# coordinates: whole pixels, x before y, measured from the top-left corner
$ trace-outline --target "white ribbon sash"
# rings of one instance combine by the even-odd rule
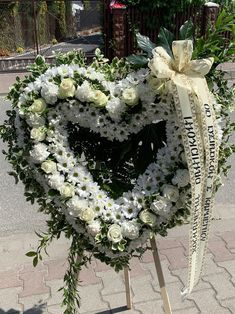
[[[188,286],[184,291],[185,295],[189,294],[200,278],[202,268],[208,239],[210,217],[213,205],[215,188],[215,180],[217,175],[219,146],[216,121],[209,91],[204,75],[208,73],[213,62],[213,59],[191,60],[193,46],[191,40],[185,40],[181,41],[174,41],[172,47],[174,58],[173,60],[162,47],[158,47],[153,50],[153,59],[148,63],[153,75],[160,79],[170,80],[167,85],[170,91],[173,95],[178,121],[182,136],[185,153],[190,175],[191,193],[191,223],[189,245],[189,263]]]

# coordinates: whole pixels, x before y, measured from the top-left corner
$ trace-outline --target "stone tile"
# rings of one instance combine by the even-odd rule
[[[218,265],[214,260],[214,256],[210,253],[207,253],[205,257],[205,260],[204,265],[202,271],[202,276],[204,275],[217,274],[223,272],[223,269],[220,267]]]
[[[174,314],[198,314],[202,313],[195,307],[192,307],[190,308],[180,309],[174,310]],[[205,314],[207,314],[206,312]]]
[[[212,313],[215,314],[231,314],[231,312],[220,305],[218,301],[215,298],[216,292],[212,289],[206,289],[202,290],[193,292],[191,296],[187,299],[191,300],[195,300],[194,301],[201,312],[201,313],[206,314]]]
[[[161,262],[162,272],[163,270],[164,279],[166,283],[175,282],[179,280],[176,276],[173,276],[169,269],[169,265],[170,265],[168,261],[166,260],[165,260]],[[151,275],[153,279],[153,286],[159,287],[159,283],[157,275],[156,267],[154,263],[149,263],[147,264],[142,264],[142,267],[147,270],[150,271]]]
[[[232,312],[230,313],[235,313],[235,297],[229,299],[223,300],[220,301],[221,305],[225,307],[226,308],[227,308]]]
[[[216,262],[220,262],[228,260],[235,260],[235,254],[232,254],[228,249],[226,246],[226,243],[222,240],[218,238],[215,240],[213,240],[209,241],[209,245],[208,248],[210,251],[214,256],[215,263]]]
[[[47,304],[48,306],[61,304],[61,303],[63,299],[63,291],[58,291],[60,288],[64,286],[64,283],[62,279],[56,279],[54,280],[45,282],[50,289],[50,297],[47,302]]]
[[[184,268],[188,266],[188,261],[185,254],[185,249],[182,247],[176,247],[178,248],[173,248],[165,250],[162,250],[161,253],[166,256],[170,264],[169,268],[170,270]]]
[[[59,305],[51,305],[53,306],[48,306],[48,313],[51,314],[64,314],[64,308],[63,308]]]
[[[51,281],[49,280],[61,279],[63,278],[65,273],[67,269],[68,264],[65,258],[61,259],[54,260],[46,261],[44,263],[48,269],[48,274],[46,274],[45,279]]]
[[[94,268],[95,272],[99,272],[108,271],[112,269],[111,266],[108,265],[104,263],[99,260],[96,259],[95,261]]]
[[[6,271],[1,271],[0,274],[0,289],[14,287],[22,287],[23,289],[23,281],[19,279],[18,274],[19,268],[17,269],[10,269]]]
[[[108,303],[103,300],[101,296],[100,292],[102,289],[102,284],[98,284],[96,285],[84,286],[80,288],[78,293],[81,298],[81,305],[80,312],[83,313],[95,311],[98,313],[100,311],[105,309],[109,310]]]
[[[183,287],[182,283],[178,282],[171,282],[173,283],[168,283],[167,286],[166,286],[169,298],[173,313],[175,309],[183,309],[190,308],[195,306],[195,304],[193,301],[186,299],[187,300],[183,300],[181,294],[181,290]]]
[[[133,307],[131,310],[127,310],[126,303],[126,296],[125,292],[124,292],[116,294],[103,296],[103,300],[107,302],[108,302],[110,308],[112,313],[121,313],[132,314],[136,314],[140,312],[138,311],[136,311]]]
[[[79,278],[79,285],[85,286],[84,285],[96,284],[101,283],[101,278],[97,277],[93,267],[92,266],[92,265],[87,266],[89,267],[83,267],[81,271],[78,276]]]
[[[185,286],[187,285],[188,277],[188,270],[184,269],[176,269],[178,270],[173,270],[172,272],[175,276],[176,280],[178,277],[178,281],[182,282],[183,284],[183,286]],[[198,284],[194,287],[193,291],[196,291],[204,289],[210,289],[211,287],[209,283],[204,281],[200,280]]]
[[[45,284],[44,278],[45,274],[45,270],[38,270],[36,267],[34,271],[24,272],[20,272],[20,277],[23,281],[23,290],[20,292],[19,297],[25,297],[34,295],[38,295],[50,293],[50,289]]]
[[[22,306],[18,301],[18,296],[17,298],[18,292],[19,294],[22,289],[19,287],[15,288],[12,288],[0,289],[0,312],[3,311],[3,313],[12,314],[17,311],[20,312],[24,309],[23,308]]]
[[[130,274],[131,278],[137,277],[140,276],[144,276],[148,274],[148,270],[147,272],[142,266],[139,259],[137,258],[132,258],[130,262]]]
[[[141,263],[152,263],[153,261],[153,257],[152,252],[151,250],[147,250],[143,255],[141,258]]]
[[[162,304],[162,300],[151,300],[153,301],[149,301],[138,303],[137,302],[134,306],[135,309],[140,311],[143,314],[164,314],[163,306]]]
[[[113,270],[112,269],[108,271],[96,273],[97,277],[100,277],[103,283],[103,289],[101,290],[101,294],[103,295],[107,295],[114,294],[125,291],[124,281],[123,281],[121,273],[117,273]]]
[[[135,277],[131,282],[131,286],[133,293],[133,299],[134,303],[148,301],[161,298],[160,297],[160,293],[155,291],[154,291],[152,283],[152,278],[150,274],[149,275],[142,277]]]
[[[222,237],[223,239],[226,243],[228,248],[231,249],[235,249],[235,230],[234,232],[230,231],[229,232],[225,232],[220,235],[221,239]]]
[[[160,237],[157,237],[157,244],[158,250],[165,250],[171,248],[181,247],[182,246],[182,242],[181,244],[180,240],[176,239],[170,239],[162,237],[158,236]]]
[[[218,262],[218,265],[226,269],[226,270],[230,275],[230,279],[233,283],[235,286],[235,261],[226,261],[222,262]]]
[[[29,296],[22,298],[20,298],[20,301],[23,305],[24,309],[24,313],[34,314],[42,314],[47,313],[47,300],[49,297],[48,293],[43,295]]]
[[[228,274],[226,270],[225,269],[222,273],[216,274],[212,274],[207,276],[203,276],[203,280],[204,280],[210,283],[216,291],[216,299],[221,300],[228,298],[231,298],[235,296],[235,286],[231,283],[230,279],[230,275]]]

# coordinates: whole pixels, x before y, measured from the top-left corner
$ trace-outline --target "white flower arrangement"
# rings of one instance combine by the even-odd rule
[[[68,237],[72,236],[75,250],[80,254],[85,250],[91,252],[98,258],[113,266],[118,270],[127,264],[133,254],[142,254],[147,247],[147,242],[152,234],[166,235],[168,229],[185,222],[189,215],[191,193],[189,174],[172,95],[165,92],[167,82],[153,78],[148,69],[130,70],[129,65],[121,61],[118,69],[97,60],[88,67],[79,60],[79,65],[75,63],[49,67],[39,61],[38,69],[43,69],[40,75],[31,76],[30,81],[24,81],[18,86],[13,88],[11,98],[14,104],[9,124],[10,128],[5,127],[6,139],[9,143],[9,158],[25,185],[27,199],[32,202],[37,198],[41,210],[52,215],[50,227],[52,237],[64,230]],[[39,257],[37,252],[34,259]]]

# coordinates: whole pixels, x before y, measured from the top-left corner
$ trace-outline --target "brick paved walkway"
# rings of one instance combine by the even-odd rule
[[[187,278],[187,257],[188,226],[184,226],[171,230],[167,238],[158,238],[158,245],[162,265],[172,307],[173,314],[195,313],[212,314],[227,314],[235,313],[235,219],[213,221],[213,225],[206,260],[206,264],[201,281],[188,300],[183,302],[180,295],[180,291]],[[60,307],[62,296],[57,290],[62,286],[64,273],[66,268],[66,252],[69,245],[69,240],[61,239],[51,245],[48,255],[38,267],[32,268],[31,259],[25,256],[25,252],[34,248],[37,242],[37,236],[30,234],[21,234],[0,239],[0,313],[14,314],[18,313],[35,314],[59,314],[63,312]],[[141,261],[134,258],[131,262],[131,286],[134,305],[132,310],[127,311],[125,307],[125,290],[122,272],[118,274],[108,267],[95,259],[88,268],[83,269],[80,275],[80,284],[79,289],[82,302],[80,313],[93,314],[124,313],[163,314],[161,297],[151,252],[147,252]]]

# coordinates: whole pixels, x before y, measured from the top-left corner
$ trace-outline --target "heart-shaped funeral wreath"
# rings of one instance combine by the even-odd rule
[[[13,103],[13,109],[8,112],[9,119],[1,129],[1,135],[9,144],[8,159],[16,171],[13,175],[20,178],[25,185],[25,194],[28,200],[32,202],[36,199],[40,205],[40,210],[50,215],[48,236],[42,235],[39,250],[27,254],[34,257],[34,265],[41,256],[41,250],[55,237],[59,237],[62,230],[72,241],[69,258],[70,270],[66,278],[70,293],[75,297],[69,275],[74,274],[90,259],[89,253],[118,270],[127,265],[133,255],[141,255],[146,249],[148,239],[154,234],[166,235],[168,229],[185,222],[190,213],[192,197],[196,198],[197,189],[193,196],[190,181],[189,161],[190,157],[185,154],[185,135],[182,131],[180,116],[176,109],[177,101],[173,86],[180,87],[177,81],[169,88],[169,83],[177,79],[173,68],[167,72],[167,61],[171,67],[169,54],[162,64],[162,70],[156,69],[155,64],[161,64],[159,59],[163,57],[161,47],[148,67],[134,70],[127,61],[115,59],[109,64],[97,50],[93,63],[87,66],[82,55],[73,52],[57,58],[55,66],[48,66],[40,56],[31,68],[32,74],[22,81],[18,80],[10,92],[9,97]],[[188,120],[188,136],[193,142],[196,154],[197,147],[192,127],[194,121]],[[219,107],[214,98],[210,95],[218,114]],[[221,134],[221,129],[216,122],[216,132]],[[69,303],[68,296],[65,292],[65,304]],[[80,255],[80,260],[76,262],[75,258],[76,254]],[[199,170],[201,160],[197,165]]]

